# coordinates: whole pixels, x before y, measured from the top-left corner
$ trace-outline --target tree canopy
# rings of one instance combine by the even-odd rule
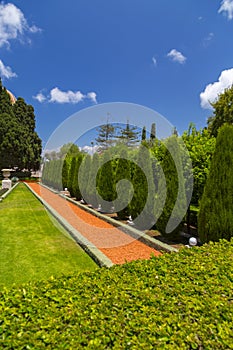
[[[128,121],[127,120],[127,124],[123,127],[120,128],[120,135],[116,137],[128,147],[130,147],[135,146],[135,145],[139,140],[139,132],[136,126],[130,125]]]
[[[6,167],[22,169],[35,170],[39,169],[41,152],[41,141],[38,135],[35,131],[35,119],[34,110],[31,105],[27,105],[23,98],[19,97],[16,102],[12,105],[9,94],[2,84],[0,79],[0,168],[4,168]]]
[[[112,144],[115,136],[115,126],[112,124],[107,120],[107,123],[102,125],[97,128],[98,135],[96,139],[95,139],[97,143],[100,147],[100,150],[105,150],[109,148]]]
[[[217,101],[211,104],[214,109],[213,113],[214,115],[209,118],[208,121],[208,128],[213,136],[217,136],[219,128],[224,124],[226,123],[231,124],[233,124],[233,84],[231,87],[227,89],[221,94],[219,96]]]

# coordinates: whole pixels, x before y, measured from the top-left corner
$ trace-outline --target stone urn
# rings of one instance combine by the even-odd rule
[[[9,177],[11,173],[11,169],[2,169],[2,173],[3,173],[4,180],[2,180],[2,189],[10,189],[12,185],[12,183],[10,179],[9,178]]]

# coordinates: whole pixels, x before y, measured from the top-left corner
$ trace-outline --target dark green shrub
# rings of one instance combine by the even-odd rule
[[[135,222],[138,228],[143,229],[147,228],[151,228],[154,223],[154,205],[155,189],[153,176],[152,169],[152,163],[149,150],[145,146],[141,145],[138,151],[137,156],[137,161],[133,167],[132,183],[134,191],[133,197],[130,203],[130,213],[133,219],[137,219]]]
[[[79,189],[80,190],[81,198],[79,199],[83,198],[88,204],[88,185],[91,167],[91,156],[87,154],[88,155],[85,155],[82,161],[82,164],[80,165],[78,177]]]
[[[200,205],[200,209],[198,217],[198,228],[199,236],[202,242],[217,241],[222,238],[229,239],[233,236],[233,204],[232,206],[233,191],[233,126],[226,124],[219,129],[217,138],[215,151],[211,163],[209,175],[206,182],[202,199]]]
[[[76,160],[75,165],[73,179],[72,187],[73,189],[73,194],[77,200],[81,200],[82,198],[82,196],[79,185],[79,172],[81,164],[83,160],[83,156],[82,154],[78,154],[80,155],[76,156]]]
[[[172,239],[176,238],[178,233],[181,228],[181,221],[185,215],[186,201],[185,184],[185,180],[183,175],[182,158],[182,150],[179,144],[178,139],[175,135],[166,140],[166,146],[167,148],[164,154],[163,160],[161,162],[161,166],[165,176],[166,182],[166,199],[162,214],[157,221],[156,226],[159,231],[164,235]],[[160,177],[159,182],[159,187],[163,188],[165,186],[160,184],[162,177]],[[156,207],[157,203],[155,203],[155,215],[156,211],[162,209]],[[179,191],[179,199],[178,196],[178,189]]]
[[[127,149],[123,149],[120,154],[120,158],[118,160],[117,164],[115,180],[116,182],[116,188],[120,187],[119,188],[118,196],[119,206],[124,208],[120,210],[119,211],[117,206],[116,204],[116,209],[118,218],[123,220],[127,218],[129,216],[130,210],[129,212],[130,195],[131,191],[129,185],[129,183],[123,182],[119,183],[119,186],[117,185],[119,181],[126,180],[130,181],[131,183],[131,163],[127,158]]]
[[[93,206],[95,208],[99,207],[98,206],[97,192],[98,182],[98,173],[99,161],[99,157],[98,153],[95,153],[92,158],[91,160],[89,178],[88,177],[87,194],[87,202]]]
[[[115,180],[115,175],[113,171],[111,157],[109,157],[110,153],[107,152],[109,151],[105,151],[102,158],[101,163],[102,165],[99,171],[98,178],[98,193],[101,198],[99,198],[99,201],[101,205],[103,210],[107,212],[110,212],[113,204],[112,201],[117,198],[116,197]]]
[[[74,197],[74,188],[73,186],[74,182],[75,170],[77,157],[73,156],[71,159],[71,161],[69,173],[69,177],[67,183],[67,187],[70,193],[71,197]]]
[[[31,172],[29,171],[15,171],[11,173],[11,177],[16,177],[20,179],[29,178],[31,177]]]
[[[69,168],[68,163],[66,159],[65,158],[63,162],[62,173],[62,183],[63,189],[68,187],[68,182],[69,172]]]

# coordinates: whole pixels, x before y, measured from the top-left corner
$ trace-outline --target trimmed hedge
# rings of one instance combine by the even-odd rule
[[[52,278],[48,281],[35,284],[29,284],[9,291],[5,289],[0,293],[0,349],[7,349],[114,349],[212,349],[232,349],[233,339],[233,323],[232,319],[233,309],[233,267],[232,263],[233,249],[233,240],[229,242],[224,240],[219,243],[211,243],[202,247],[181,250],[178,254],[168,254],[146,261],[136,261],[108,269],[104,268],[93,273],[88,273],[56,279]]]

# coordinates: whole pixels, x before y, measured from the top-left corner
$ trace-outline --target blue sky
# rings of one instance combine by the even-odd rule
[[[194,122],[198,128],[205,126],[207,117],[212,113],[208,100],[213,101],[221,91],[233,84],[233,0],[179,0],[175,1],[161,0],[58,0],[36,1],[18,0],[0,3],[0,74],[6,87],[13,92],[16,97],[21,96],[25,98],[26,102],[34,106],[37,123],[37,130],[44,143],[60,123],[74,113],[97,104],[116,102],[136,103],[155,110],[168,119],[171,124],[175,125],[180,133],[187,129],[190,122]]]

